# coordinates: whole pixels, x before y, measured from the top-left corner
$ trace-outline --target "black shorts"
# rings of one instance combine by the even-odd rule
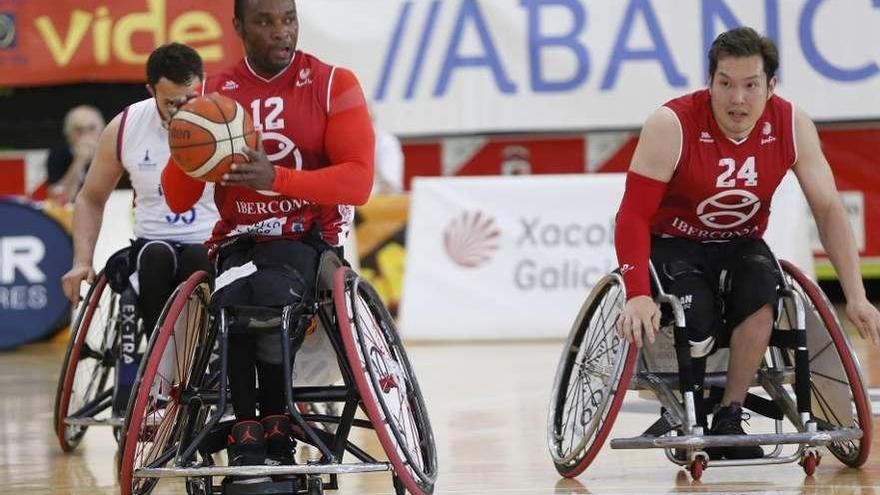
[[[680,238],[667,238],[653,237],[651,259],[664,291],[679,298],[684,309],[687,329],[693,357],[702,357],[712,352],[716,347],[727,345],[732,330],[762,307],[769,304],[776,312],[778,298],[778,289],[781,279],[777,263],[770,249],[762,239],[743,238],[725,242],[711,242],[703,243]]]
[[[150,259],[144,259],[145,248],[155,246],[165,247],[172,257],[173,269],[170,275],[174,286],[182,282],[197,270],[203,270],[209,273],[209,278],[213,278],[213,268],[207,258],[207,251],[203,244],[187,244],[174,241],[142,238],[132,239],[130,246],[121,249],[113,254],[108,260],[105,266],[105,275],[111,288],[119,294],[131,285],[138,294],[140,290],[132,278],[142,269],[151,270]]]
[[[318,263],[320,252],[311,245],[300,241],[281,239],[262,242],[255,242],[249,239],[243,239],[223,248],[217,258],[217,287],[210,303],[216,308],[233,306],[280,307],[296,303],[313,296]]]

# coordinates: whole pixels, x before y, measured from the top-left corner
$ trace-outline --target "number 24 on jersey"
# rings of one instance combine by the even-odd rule
[[[758,176],[755,166],[755,156],[749,156],[739,168],[733,158],[722,158],[718,164],[723,169],[716,179],[716,188],[732,188],[737,186],[737,180],[745,181],[743,185],[753,187],[758,185]]]

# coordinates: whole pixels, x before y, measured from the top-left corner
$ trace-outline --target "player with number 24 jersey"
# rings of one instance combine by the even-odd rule
[[[750,133],[738,141],[725,135],[719,128],[710,108],[708,88],[668,101],[663,108],[674,113],[682,134],[681,152],[665,196],[652,220],[651,230],[655,234],[689,238],[697,241],[716,240],[728,240],[739,237],[761,237],[767,225],[772,196],[785,174],[796,161],[793,119],[793,105],[777,95],[771,96],[762,115]]]

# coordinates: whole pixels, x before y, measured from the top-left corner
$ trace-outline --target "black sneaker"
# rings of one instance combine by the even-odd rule
[[[745,435],[741,424],[743,420],[748,421],[750,414],[743,412],[741,403],[733,402],[730,405],[716,408],[712,421],[712,427],[709,432],[710,435]],[[762,458],[764,454],[763,449],[758,445],[750,446],[725,446],[705,449],[712,459],[726,458],[731,460]]]
[[[266,458],[266,447],[263,428],[260,422],[253,420],[237,422],[233,427],[227,439],[227,451],[230,466],[241,466],[264,465]],[[268,477],[237,477],[230,480],[235,483],[259,483],[272,480]]]
[[[292,431],[290,418],[285,415],[275,415],[266,417],[261,420],[262,430],[263,428],[266,447],[266,464],[275,465],[291,465],[295,464],[294,454],[295,450],[295,442],[292,436]]]

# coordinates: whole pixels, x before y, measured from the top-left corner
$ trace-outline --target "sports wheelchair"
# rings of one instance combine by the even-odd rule
[[[129,402],[119,460],[119,482],[122,495],[149,493],[162,477],[184,477],[188,495],[259,493],[316,495],[338,487],[338,474],[391,471],[395,493],[432,494],[437,472],[437,459],[432,430],[418,383],[392,319],[373,287],[340,261],[332,251],[323,252],[319,265],[316,298],[280,308],[260,308],[280,325],[279,337],[285,373],[285,397],[297,441],[312,447],[319,458],[289,466],[227,466],[219,461],[234,420],[229,413],[226,369],[229,333],[237,330],[230,320],[235,317],[228,307],[209,313],[210,290],[204,273],[199,271],[178,287],[164,309],[140,366],[136,388]],[[382,462],[349,439],[353,428],[373,429],[388,460]],[[253,484],[215,483],[221,477],[269,476],[274,481]],[[333,373],[303,373],[302,367],[319,361],[333,364]],[[306,332],[304,343],[291,367],[291,341]],[[317,352],[305,353],[311,339],[326,338],[326,345],[310,346]],[[311,405],[342,404],[341,415],[326,407],[317,408]],[[347,452],[359,462],[342,462]],[[360,405],[367,418],[356,417]],[[313,380],[299,379],[309,374]]]
[[[127,290],[128,264],[124,262],[129,256],[130,248],[124,248],[112,255],[106,267],[99,272],[79,307],[71,332],[56,391],[54,410],[54,422],[56,434],[63,452],[71,452],[78,446],[89,426],[112,426],[117,439],[124,421],[123,417],[146,337],[135,308],[136,298],[134,294],[121,295]]]
[[[707,436],[697,421],[697,401],[702,400],[706,411],[721,399],[726,378],[727,349],[720,349],[708,358],[703,381],[709,397],[696,396],[683,310],[678,298],[661,291],[653,265],[650,270],[657,301],[673,317],[663,319],[654,343],[640,349],[617,336],[615,325],[625,303],[624,279],[615,271],[599,281],[584,303],[574,323],[557,368],[548,418],[548,446],[556,469],[563,477],[576,477],[591,464],[607,439],[628,390],[638,391],[640,396],[659,400],[662,416],[638,437],[611,439],[611,449],[663,448],[669,460],[686,468],[697,481],[708,466],[723,466],[799,462],[808,476],[813,474],[820,460],[820,447],[825,447],[846,466],[857,467],[867,461],[872,439],[872,417],[871,406],[858,360],[830,302],[820,288],[790,262],[778,261],[783,280],[779,290],[780,302],[769,346],[743,407],[773,420],[776,433]],[[775,447],[761,459],[709,460],[706,447],[768,445]]]

